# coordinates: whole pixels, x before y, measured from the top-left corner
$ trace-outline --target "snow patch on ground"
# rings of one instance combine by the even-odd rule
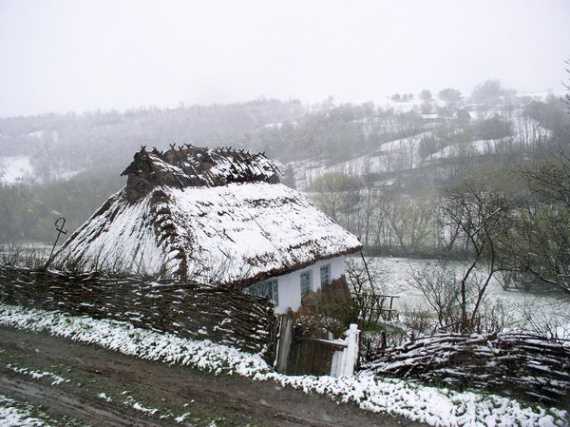
[[[34,179],[35,175],[30,156],[25,156],[22,155],[18,156],[8,156],[0,157],[0,183],[7,185],[10,185],[18,183],[28,179]]]
[[[28,375],[35,379],[41,379],[45,377],[48,377],[52,379],[51,385],[58,385],[65,382],[69,382],[70,381],[58,375],[48,372],[34,371],[27,368],[20,368],[10,364],[6,366],[6,367],[14,372],[21,374]]]
[[[26,427],[28,426],[39,427],[48,425],[44,421],[31,415],[31,405],[22,407],[22,404],[18,402],[1,395],[0,396],[0,424],[4,427]]]
[[[259,355],[245,353],[232,348],[206,341],[195,341],[133,327],[127,323],[110,320],[97,320],[86,317],[76,317],[61,313],[30,309],[0,304],[0,324],[32,331],[42,331],[74,340],[98,345],[145,359],[185,365],[219,374],[237,374],[261,381],[272,380],[284,386],[294,387],[308,393],[317,393],[326,395],[340,402],[355,402],[363,409],[375,412],[407,417],[412,420],[439,426],[483,426],[506,425],[533,426],[569,426],[568,413],[554,408],[527,407],[514,400],[492,395],[483,395],[471,392],[457,392],[443,388],[427,387],[414,382],[392,379],[382,380],[364,371],[359,376],[335,378],[327,376],[287,376],[274,372]],[[0,411],[11,406],[0,401]]]

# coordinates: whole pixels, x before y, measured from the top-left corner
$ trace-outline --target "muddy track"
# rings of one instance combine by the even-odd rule
[[[216,426],[307,426],[324,427],[339,426],[354,427],[375,426],[421,426],[407,420],[365,412],[353,405],[336,403],[327,397],[305,394],[300,391],[281,387],[272,382],[255,382],[242,377],[210,374],[184,367],[146,361],[99,348],[44,334],[31,333],[0,326],[0,394],[20,401],[38,404],[52,418],[72,417],[90,425],[113,426],[208,426],[213,420]],[[43,378],[34,378],[34,373],[44,373]]]

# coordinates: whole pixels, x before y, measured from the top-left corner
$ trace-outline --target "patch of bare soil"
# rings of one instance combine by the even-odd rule
[[[340,426],[380,426],[387,427],[424,425],[403,419],[365,412],[350,404],[338,404],[325,396],[307,395],[300,391],[281,387],[272,382],[255,382],[243,377],[211,374],[185,367],[152,362],[45,334],[37,334],[0,326],[0,394],[19,401],[40,405],[47,417],[64,425],[127,426],[311,426],[319,427]]]

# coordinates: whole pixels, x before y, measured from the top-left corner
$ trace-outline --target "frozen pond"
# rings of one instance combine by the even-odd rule
[[[541,329],[547,327],[560,336],[570,339],[570,296],[565,297],[533,294],[517,291],[510,291],[504,290],[497,280],[493,280],[487,290],[487,300],[494,303],[500,301],[505,309],[507,325],[514,328],[521,328],[529,330]],[[421,308],[430,309],[428,302],[421,292],[412,286],[413,274],[437,267],[437,260],[422,260],[402,258],[373,257],[366,260],[378,293],[399,296],[395,301],[395,308],[404,311],[415,308]],[[449,262],[450,267],[459,272],[466,268],[466,262]],[[348,263],[355,262],[362,266],[362,259],[355,257],[349,259]]]

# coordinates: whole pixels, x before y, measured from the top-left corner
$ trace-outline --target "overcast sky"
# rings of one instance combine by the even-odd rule
[[[569,80],[564,61],[570,58],[570,0],[177,0],[0,0],[0,117],[58,112],[137,108],[141,106],[176,107],[179,103],[202,104],[248,101],[262,96],[313,103],[331,96],[338,102],[382,102],[387,96],[397,93],[418,93],[425,88],[435,93],[444,88],[452,86],[468,96],[476,85],[490,79],[499,79],[506,88],[532,92],[552,90],[560,94]]]

